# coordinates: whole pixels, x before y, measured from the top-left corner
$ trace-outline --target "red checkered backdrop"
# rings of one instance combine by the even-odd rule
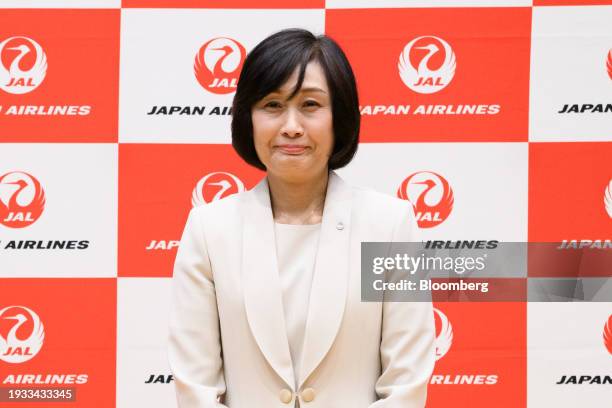
[[[612,1],[582,0],[257,0],[1,0],[0,23],[0,407],[21,406],[9,390],[59,388],[67,395],[53,407],[176,407],[173,381],[167,360],[166,345],[172,266],[188,210],[251,188],[265,175],[241,161],[230,145],[231,103],[244,57],[261,39],[283,28],[300,27],[332,36],[344,49],[357,76],[362,116],[361,143],[355,160],[337,172],[347,181],[413,202],[425,240],[496,240],[500,242],[564,242],[564,252],[612,249]],[[612,305],[608,302],[435,302],[437,362],[428,393],[428,407],[607,408],[612,392]],[[584,275],[584,294],[591,283],[610,288],[611,265]],[[42,395],[27,407],[48,407]]]

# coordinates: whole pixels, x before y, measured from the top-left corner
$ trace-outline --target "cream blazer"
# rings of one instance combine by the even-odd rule
[[[182,237],[174,266],[173,299],[169,327],[169,360],[175,383],[179,408],[284,408],[293,407],[297,397],[302,408],[421,408],[425,406],[428,382],[434,366],[434,317],[431,303],[385,302],[362,302],[360,284],[360,249],[362,241],[415,241],[417,229],[412,208],[408,202],[383,194],[350,186],[335,173],[330,171],[317,252],[304,338],[301,369],[297,380],[294,375],[285,326],[281,290],[276,258],[272,211],[266,177],[251,190],[191,210]]]

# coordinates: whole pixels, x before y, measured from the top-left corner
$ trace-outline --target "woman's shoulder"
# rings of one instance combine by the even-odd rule
[[[418,230],[413,205],[408,201],[368,188],[358,187],[354,187],[353,216],[354,221],[367,227],[368,240],[375,241],[418,241]]]
[[[235,194],[205,204],[194,207],[192,211],[196,212],[199,218],[207,223],[214,222],[219,222],[226,223],[235,218],[239,213],[239,202],[243,194],[247,192],[242,192]]]
[[[411,210],[413,207],[410,202],[376,190],[367,187],[357,186],[352,186],[354,194],[354,201],[361,210],[370,211],[380,214],[386,213],[392,215],[405,214],[407,210]]]

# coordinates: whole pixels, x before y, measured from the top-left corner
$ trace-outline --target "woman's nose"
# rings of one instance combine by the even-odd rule
[[[286,111],[285,120],[282,126],[281,131],[282,135],[293,138],[303,135],[304,130],[301,124],[299,113],[296,109],[291,109],[291,108]]]

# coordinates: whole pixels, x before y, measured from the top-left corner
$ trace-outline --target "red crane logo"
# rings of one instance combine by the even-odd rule
[[[434,36],[421,36],[412,40],[405,46],[400,55],[398,63],[398,69],[401,79],[406,86],[417,93],[426,94],[430,94],[435,93],[445,88],[452,80],[455,74],[456,68],[456,57],[450,45],[444,39]]]
[[[45,193],[39,181],[33,176],[24,172],[14,171],[0,176],[0,223],[5,226],[12,228],[23,228],[28,226],[35,222],[41,215],[44,209],[45,201]]]
[[[438,318],[435,320],[439,321],[439,330],[436,330],[435,348],[436,360],[439,360],[447,354],[452,344],[453,338],[453,328],[447,316],[443,312],[436,308],[434,308],[435,316]]]
[[[410,201],[413,205],[416,217],[419,227],[424,228],[429,228],[437,226],[446,220],[452,211],[454,200],[453,192],[447,180],[442,176],[434,172],[424,171],[414,173],[407,177],[401,184],[397,191],[397,196],[402,199]]]
[[[24,94],[32,91],[38,87],[43,81],[46,75],[47,67],[47,58],[42,48],[38,43],[31,39],[26,37],[11,37],[0,43],[0,88],[9,93],[14,94]]]
[[[604,341],[604,344],[609,353],[612,355],[612,315],[610,315],[604,327],[603,337]]]
[[[610,78],[611,80],[612,78],[612,49],[611,49],[608,54],[607,61],[607,71]]]
[[[192,193],[192,206],[195,207],[219,200],[230,195],[245,191],[244,183],[236,176],[227,172],[214,172],[206,175],[198,181]]]
[[[24,306],[9,306],[0,310],[0,323],[15,321],[17,322],[8,325],[8,333],[0,330],[0,360],[10,363],[21,363],[30,360],[41,350],[45,336],[44,327],[38,315],[30,309]],[[3,324],[3,328],[7,325]]]
[[[199,50],[195,58],[194,69],[195,76],[200,85],[208,91],[217,94],[227,94],[235,92],[238,80],[246,55],[246,49],[238,42],[230,38],[223,37],[219,37],[206,42]]]

